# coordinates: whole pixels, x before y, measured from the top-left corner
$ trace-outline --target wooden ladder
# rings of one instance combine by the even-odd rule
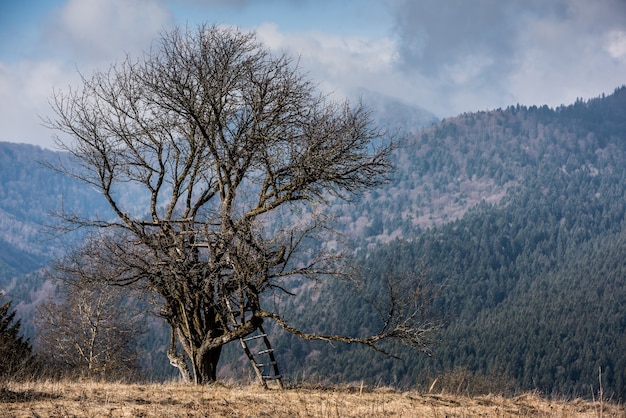
[[[283,389],[282,380],[282,376],[279,371],[278,364],[274,354],[274,350],[271,346],[268,336],[261,325],[255,332],[255,333],[239,340],[262,386],[267,389],[268,388],[267,381],[274,381],[279,389]]]
[[[279,371],[278,364],[274,354],[274,350],[271,346],[268,336],[260,324],[257,329],[250,335],[239,339],[242,347],[248,358],[263,388],[268,389],[267,381],[274,381],[279,389],[283,389],[282,380],[282,376]],[[226,299],[226,305],[228,308],[232,323],[236,327],[241,326],[237,320],[237,316],[233,310],[230,301]]]

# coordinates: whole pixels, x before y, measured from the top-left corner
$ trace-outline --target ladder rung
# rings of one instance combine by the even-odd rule
[[[269,349],[263,350],[258,352],[257,354],[262,354],[269,353],[274,351],[274,349],[270,348]]]
[[[268,335],[266,334],[259,334],[254,336],[243,338],[244,343],[245,342],[256,339],[265,337]]]
[[[264,380],[277,380],[282,378],[282,375],[278,375],[274,376],[270,375],[264,375],[262,376]]]
[[[256,363],[257,367],[263,367],[272,365],[277,365],[277,361],[270,361],[272,362],[264,363]]]

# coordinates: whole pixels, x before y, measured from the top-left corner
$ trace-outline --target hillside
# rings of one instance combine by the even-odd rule
[[[35,146],[0,142],[0,288],[4,290],[8,297],[18,302],[30,303],[31,293],[42,287],[41,281],[35,278],[29,279],[28,275],[47,265],[54,257],[60,255],[64,245],[58,239],[58,232],[51,228],[57,221],[51,213],[61,211],[65,204],[70,205],[73,210],[83,213],[96,209],[92,206],[94,191],[80,186],[74,181],[44,167],[41,162],[50,162],[57,164],[68,161],[63,155]]]
[[[515,194],[515,187],[533,188],[539,170],[543,173],[553,170],[606,174],[615,167],[620,167],[623,163],[626,96],[625,88],[620,88],[612,95],[585,101],[579,100],[575,104],[558,108],[513,106],[488,112],[469,113],[446,119],[431,127],[404,137],[397,155],[398,172],[391,184],[366,194],[359,203],[357,211],[348,205],[335,207],[342,225],[347,225],[361,236],[382,241],[401,236],[413,237],[416,229],[439,225],[460,218],[471,208],[482,202],[498,203],[505,197]]]
[[[422,124],[433,120],[398,104],[378,105],[380,124],[402,133],[395,179],[383,187],[367,192],[351,203],[334,201],[330,209],[358,264],[370,273],[363,288],[366,297],[379,295],[389,261],[409,270],[425,269],[432,286],[438,290],[431,314],[447,324],[430,357],[389,347],[403,356],[401,362],[358,347],[305,342],[277,333],[272,335],[282,369],[293,381],[302,378],[326,382],[364,381],[370,385],[387,384],[403,387],[428,387],[436,377],[464,376],[462,382],[481,382],[481,390],[514,393],[530,390],[589,398],[601,372],[606,391],[615,399],[626,399],[625,356],[626,312],[626,88],[619,88],[612,94],[558,108],[513,106],[506,109],[460,115],[422,129],[404,123],[419,115]],[[0,287],[9,287],[11,297],[22,302],[19,313],[26,314],[40,294],[41,280],[23,275],[44,266],[57,249],[42,237],[41,225],[51,219],[46,213],[62,205],[77,211],[106,212],[95,191],[59,177],[35,162],[42,158],[57,161],[64,156],[29,146],[0,143],[0,246]],[[285,313],[304,328],[356,334],[379,324],[371,309],[344,286],[321,283],[314,289],[299,289],[297,297],[284,304]],[[245,378],[251,372],[234,343],[225,356],[219,376]],[[169,365],[153,361],[150,377],[168,376]],[[129,191],[126,202],[140,210],[143,200]],[[159,339],[152,340],[149,347],[160,347]],[[317,298],[325,290],[329,297]]]
[[[406,351],[400,363],[359,348],[307,345],[288,337],[279,342],[293,372],[329,381],[353,381],[367,376],[368,381],[399,385],[428,384],[429,378],[460,370],[477,379],[486,379],[500,390],[531,390],[587,397],[601,370],[606,387],[619,399],[626,397],[624,338],[626,330],[626,224],[626,88],[620,88],[612,95],[557,109],[513,107],[503,110],[463,115],[449,119],[406,140],[397,179],[389,186],[365,195],[360,207],[341,219],[348,225],[360,225],[369,251],[357,251],[358,262],[371,270],[370,296],[377,295],[380,288],[375,284],[391,261],[408,269],[424,267],[433,285],[441,288],[433,304],[433,314],[445,319],[447,325],[431,358]],[[377,320],[354,295],[334,286],[332,305],[315,304],[309,316],[296,318],[299,323],[332,330],[336,317],[349,318],[351,332],[375,325]],[[342,306],[341,311],[328,315],[329,306]],[[353,240],[354,249],[363,248],[358,240]]]

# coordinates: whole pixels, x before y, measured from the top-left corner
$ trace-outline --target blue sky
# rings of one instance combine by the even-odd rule
[[[364,88],[428,110],[441,117],[517,104],[556,106],[610,92],[626,82],[626,0],[181,0],[22,0],[0,2],[0,141],[31,143],[52,148],[52,132],[41,126],[40,117],[50,116],[49,99],[54,89],[80,86],[80,73],[88,75],[95,69],[104,69],[125,54],[139,55],[162,30],[205,22],[232,26],[255,31],[259,40],[270,49],[299,57],[301,65],[319,85],[319,89],[343,97],[351,97]]]

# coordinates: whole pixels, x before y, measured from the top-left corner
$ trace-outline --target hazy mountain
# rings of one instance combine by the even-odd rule
[[[54,223],[51,212],[60,210],[64,201],[70,201],[72,206],[80,207],[90,200],[85,190],[80,188],[70,180],[42,166],[39,161],[53,161],[61,155],[35,146],[6,143],[0,143],[0,286],[6,286],[6,282],[14,276],[31,272],[47,264],[53,255],[58,254],[59,247],[51,242],[53,237],[46,228]]]
[[[374,121],[392,135],[400,135],[413,134],[423,128],[439,122],[439,119],[432,113],[420,107],[414,105],[410,105],[390,96],[364,89],[360,89],[356,94],[362,102],[371,110]]]
[[[415,230],[452,221],[461,217],[471,208],[482,202],[497,203],[517,190],[517,186],[534,177],[538,170],[554,169],[595,173],[600,170],[610,171],[615,158],[621,156],[620,140],[626,123],[623,116],[625,96],[624,89],[619,89],[612,95],[555,109],[514,106],[489,112],[469,113],[446,119],[435,125],[403,137],[397,156],[397,174],[390,184],[365,194],[359,203],[357,211],[350,205],[339,204],[333,208],[345,227],[371,240],[385,241],[394,238],[413,234]],[[612,154],[614,147],[618,147],[616,155]]]

